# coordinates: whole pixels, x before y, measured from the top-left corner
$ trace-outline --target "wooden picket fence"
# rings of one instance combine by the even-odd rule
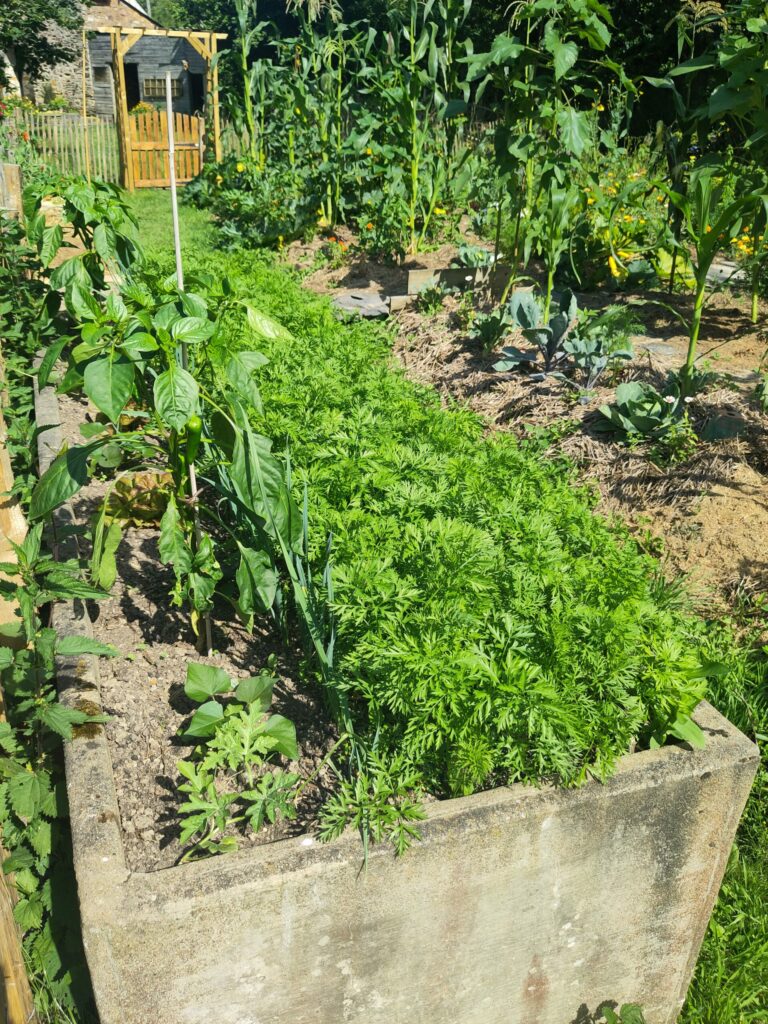
[[[47,166],[65,175],[85,175],[88,167],[87,152],[91,175],[106,181],[119,183],[121,179],[120,157],[117,130],[113,119],[105,116],[89,116],[86,120],[80,114],[64,113],[44,113],[27,110],[16,110],[11,147],[14,143],[19,149],[28,142]],[[12,162],[20,162],[11,151],[5,158]]]

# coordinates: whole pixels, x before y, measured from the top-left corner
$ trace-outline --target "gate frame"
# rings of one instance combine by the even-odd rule
[[[129,191],[135,191],[132,141],[129,126],[129,115],[125,74],[124,58],[133,46],[144,36],[184,39],[199,53],[206,63],[207,94],[211,102],[215,158],[217,163],[222,159],[218,63],[217,59],[218,41],[228,39],[227,34],[202,31],[109,27],[97,27],[96,33],[110,35],[116,93],[116,103],[118,134],[120,148],[122,184]]]

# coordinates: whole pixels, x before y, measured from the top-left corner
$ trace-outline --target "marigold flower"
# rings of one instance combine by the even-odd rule
[[[366,225],[366,229],[370,231],[371,230],[373,230],[374,226],[372,222],[368,222]]]

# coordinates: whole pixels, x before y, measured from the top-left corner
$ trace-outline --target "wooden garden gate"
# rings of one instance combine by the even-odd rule
[[[116,110],[123,186],[129,190],[139,187],[160,187],[170,184],[167,150],[167,127],[161,123],[165,117],[164,111],[141,115],[129,114],[125,67],[125,56],[139,40],[145,37],[160,37],[186,40],[206,62],[207,94],[206,109],[209,113],[214,156],[217,162],[222,159],[217,45],[219,41],[228,38],[226,34],[201,31],[179,31],[163,29],[128,28],[105,26],[96,28],[97,33],[110,35],[116,91]],[[202,167],[202,119],[174,113],[174,133],[177,147],[176,168],[179,182],[191,180]]]
[[[132,165],[134,188],[170,186],[168,146],[168,125],[165,111],[156,111],[129,116],[128,158]],[[200,173],[203,163],[205,128],[204,120],[197,116],[175,113],[174,121],[176,181],[180,184],[189,182]]]

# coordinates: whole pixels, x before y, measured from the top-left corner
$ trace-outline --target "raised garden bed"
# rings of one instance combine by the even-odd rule
[[[120,754],[115,723],[84,727],[67,747],[67,782],[85,946],[102,1024],[189,1024],[195,1022],[280,1024],[409,1023],[530,1024],[577,1019],[606,1000],[641,1002],[649,1024],[672,1024],[679,1012],[758,762],[757,749],[705,703],[695,715],[708,740],[703,752],[676,745],[625,757],[607,784],[590,783],[576,790],[514,786],[428,805],[421,841],[400,861],[386,848],[374,847],[364,868],[359,837],[352,833],[326,846],[305,834],[242,850],[232,856],[170,867],[162,855],[138,868],[135,821],[120,805],[116,791]],[[90,656],[60,661],[59,677],[65,702],[92,713],[104,709],[97,661]],[[54,624],[61,635],[92,631],[89,612],[78,603],[56,606]],[[158,584],[151,571],[128,579],[139,611]],[[58,404],[50,389],[37,398],[38,425],[58,423]],[[42,469],[60,447],[62,435],[51,429],[39,435]],[[69,504],[56,512],[54,527],[65,549],[75,513]],[[105,612],[109,633],[120,620]],[[147,652],[159,658],[164,637]],[[151,774],[138,775],[151,789]]]

